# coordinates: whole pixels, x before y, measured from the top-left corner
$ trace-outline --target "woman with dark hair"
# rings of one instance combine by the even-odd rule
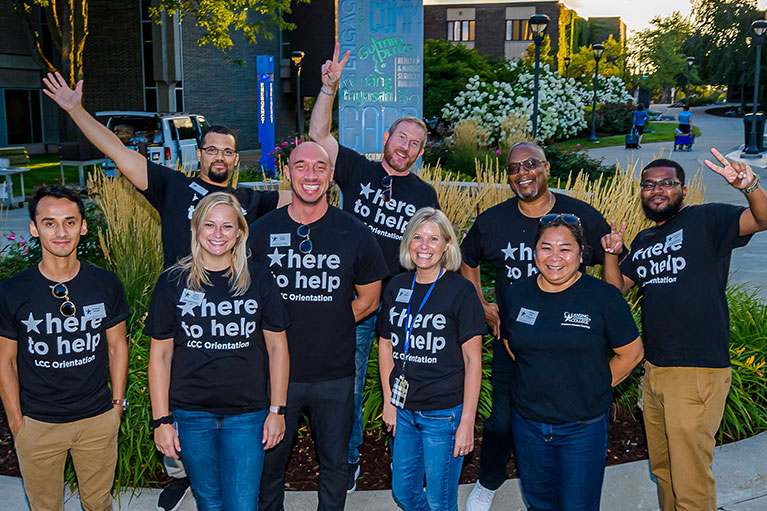
[[[457,511],[457,490],[463,459],[474,447],[474,424],[481,382],[481,342],[486,329],[483,310],[473,285],[455,272],[460,266],[461,256],[454,230],[444,213],[433,208],[422,208],[416,212],[407,225],[400,247],[400,264],[410,271],[393,277],[383,295],[382,308],[377,321],[379,337],[379,367],[384,399],[383,420],[393,436],[392,491],[395,500],[404,511]]]
[[[579,218],[571,214],[549,214],[541,217],[536,235],[534,259],[540,274],[515,282],[507,291],[507,314],[502,331],[503,341],[514,363],[511,376],[512,410],[512,429],[522,489],[530,510],[565,510],[598,511],[606,457],[610,406],[612,402],[612,388],[626,378],[643,356],[643,347],[629,306],[616,288],[579,271],[584,248],[584,232]],[[608,351],[615,352],[608,360]]]
[[[646,122],[650,117],[649,113],[645,110],[645,106],[641,103],[638,103],[637,107],[633,114],[633,128],[636,132],[638,136],[638,146],[636,147],[641,147],[641,142]]]
[[[149,362],[149,378],[155,445],[165,455],[176,459],[182,454],[199,510],[256,510],[265,450],[281,442],[285,429],[284,417],[287,391],[289,362],[285,330],[288,325],[287,313],[274,279],[265,267],[247,258],[248,227],[236,198],[229,193],[217,192],[208,195],[199,202],[191,218],[191,254],[161,274],[155,289],[144,331],[152,337]]]

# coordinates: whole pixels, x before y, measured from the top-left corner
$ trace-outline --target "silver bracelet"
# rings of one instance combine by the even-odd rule
[[[329,96],[333,96],[336,94],[333,92],[327,92],[324,88],[324,86],[323,85],[320,89],[320,92]]]
[[[743,189],[741,189],[742,193],[747,194],[754,192],[760,185],[760,178],[758,174],[754,173],[754,179],[751,184],[747,187]]]

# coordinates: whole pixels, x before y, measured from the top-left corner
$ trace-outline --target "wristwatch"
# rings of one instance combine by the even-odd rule
[[[758,174],[754,173],[754,179],[751,184],[747,187],[743,189],[741,189],[742,193],[747,194],[751,193],[757,189],[760,185],[760,178]]]
[[[127,398],[124,398],[120,399],[113,399],[112,402],[113,406],[121,406],[123,411],[127,410],[129,406],[129,402]]]
[[[278,415],[285,415],[287,410],[287,406],[285,405],[275,406],[273,405],[269,407],[269,411]]]
[[[149,428],[155,429],[163,424],[173,424],[175,421],[174,415],[170,414],[156,419],[149,420]]]

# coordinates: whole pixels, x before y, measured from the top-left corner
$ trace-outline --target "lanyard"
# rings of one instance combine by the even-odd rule
[[[411,306],[412,296],[416,280],[416,275],[414,274],[411,285],[411,293],[408,301],[406,335],[404,347],[404,355],[406,356],[409,349],[410,339],[410,335],[412,331],[414,321],[414,317],[411,317]],[[419,314],[430,296],[435,286],[437,281],[441,276],[443,272],[443,268],[441,268],[438,277],[429,287],[415,315],[416,316]],[[404,365],[406,361],[406,357],[403,357],[403,374],[404,372]]]

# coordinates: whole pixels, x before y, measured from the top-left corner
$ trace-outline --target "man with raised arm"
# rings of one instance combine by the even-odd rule
[[[413,165],[424,152],[428,131],[424,121],[415,117],[402,117],[394,121],[383,137],[384,148],[381,162],[370,161],[351,149],[341,146],[331,133],[332,109],[340,78],[349,56],[349,51],[339,60],[340,45],[336,42],[332,60],[326,61],[322,68],[322,86],[311,115],[309,136],[327,151],[335,172],[335,180],[342,192],[343,210],[353,214],[368,226],[375,236],[382,250],[392,277],[402,271],[399,264],[399,245],[408,222],[418,209],[425,207],[439,207],[435,190],[411,171]],[[350,440],[348,457],[349,469],[348,493],[356,490],[356,478],[359,473],[359,447],[362,443],[362,395],[366,378],[367,364],[374,333],[376,313],[358,323],[357,330],[354,426]]]
[[[200,137],[196,153],[199,161],[200,176],[194,178],[147,160],[143,155],[126,147],[115,134],[104,126],[84,109],[81,102],[82,98],[83,80],[78,82],[73,91],[62,77],[58,72],[43,79],[45,86],[44,93],[66,111],[88,139],[116,164],[120,171],[149,201],[161,216],[164,257],[164,267],[170,267],[178,258],[189,254],[191,243],[189,221],[198,201],[212,191],[228,191],[235,195],[241,204],[247,221],[250,222],[290,200],[290,192],[265,192],[244,188],[231,189],[228,185],[233,171],[239,161],[235,133],[224,126],[210,126]]]
[[[716,433],[721,421],[731,381],[729,350],[729,312],[725,292],[732,250],[746,245],[754,233],[767,229],[767,196],[758,176],[746,162],[728,160],[715,149],[710,149],[719,164],[706,160],[706,166],[724,177],[731,186],[744,194],[749,207],[717,203],[685,206],[686,187],[684,170],[678,163],[667,159],[654,160],[643,169],[641,176],[641,203],[646,216],[657,224],[640,232],[632,242],[629,255],[618,264],[625,224],[604,237],[602,242],[605,252],[604,278],[623,292],[638,284],[642,298],[642,326],[646,360],[643,381],[643,412],[651,469],[657,479],[659,502],[663,511],[714,511],[716,507],[715,479],[711,470]]]
[[[61,186],[46,186],[38,189],[29,203],[30,234],[39,239],[42,259],[15,276],[0,283],[0,394],[15,445],[26,494],[32,511],[62,510],[67,455],[72,454],[83,509],[91,511],[111,511],[120,418],[127,404],[125,397],[129,355],[126,339],[126,321],[129,311],[122,284],[113,273],[80,261],[76,255],[80,237],[87,233],[83,202],[76,192]]]
[[[497,340],[494,347],[492,372],[493,394],[491,415],[484,423],[479,473],[477,482],[466,501],[466,511],[485,511],[489,510],[496,491],[507,478],[506,467],[512,448],[510,375],[513,363],[500,341],[499,332],[505,309],[504,300],[507,288],[514,282],[538,272],[533,259],[535,234],[541,217],[550,214],[570,213],[580,218],[586,237],[586,249],[583,255],[582,268],[603,262],[600,238],[611,230],[601,214],[585,202],[548,190],[549,163],[542,148],[533,142],[522,142],[512,146],[507,159],[508,184],[516,196],[481,213],[468,233],[461,246],[463,260],[460,271],[463,276],[473,282],[485,310],[486,320]],[[482,294],[480,276],[480,263],[488,263],[495,268],[495,291],[496,303],[488,303]]]
[[[304,142],[291,152],[286,173],[293,195],[291,204],[266,215],[251,225],[249,243],[254,259],[266,265],[271,270],[287,306],[292,321],[286,332],[290,359],[290,381],[288,387],[285,436],[283,441],[266,454],[258,506],[261,511],[283,510],[285,469],[303,409],[308,411],[319,462],[318,511],[342,511],[345,505],[347,474],[347,452],[352,422],[355,364],[355,323],[378,309],[381,290],[381,280],[389,274],[380,249],[368,227],[351,215],[328,204],[326,195],[334,173],[326,151],[315,142]]]

